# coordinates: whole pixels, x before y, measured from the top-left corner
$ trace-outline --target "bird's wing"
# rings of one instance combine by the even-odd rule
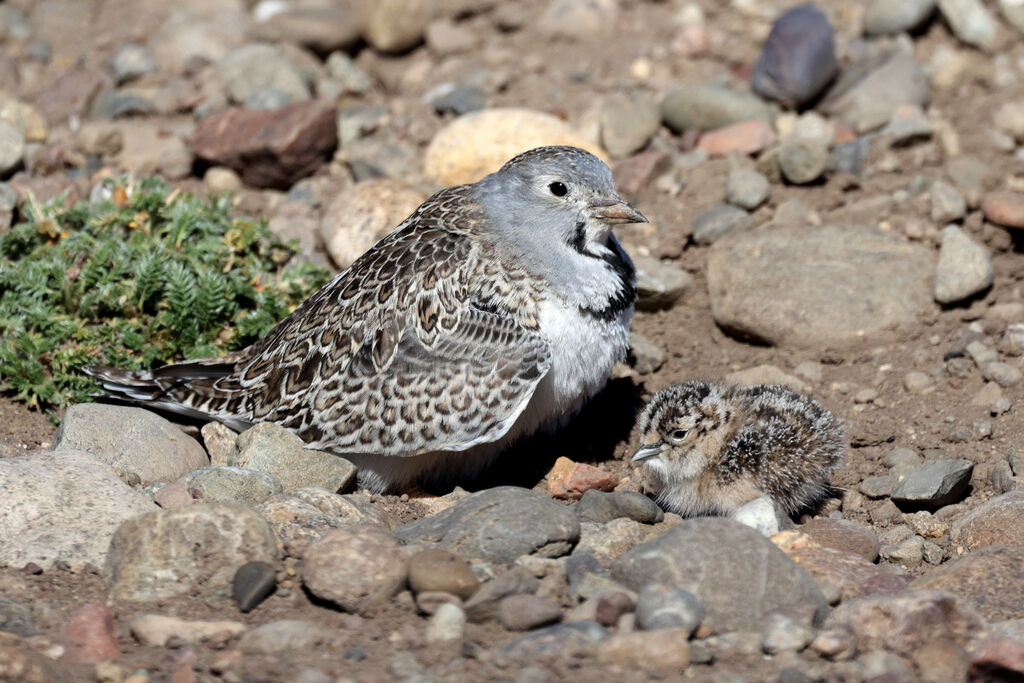
[[[209,373],[203,373],[203,361],[164,367],[152,373],[164,385],[164,400],[177,401],[183,412],[202,413],[230,423],[276,422],[292,430],[313,447],[337,452],[409,455],[439,450],[459,451],[503,437],[522,411],[551,364],[549,344],[536,330],[533,315],[512,314],[501,297],[527,284],[484,264],[481,244],[463,229],[477,218],[454,188],[436,195],[406,221],[238,358],[228,374],[223,363],[209,361]]]

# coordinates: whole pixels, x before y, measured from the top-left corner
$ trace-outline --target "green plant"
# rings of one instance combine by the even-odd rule
[[[85,400],[99,387],[80,371],[84,365],[101,364],[141,368],[188,358],[218,355],[253,343],[327,280],[327,270],[307,263],[290,264],[296,248],[275,238],[264,222],[231,217],[228,199],[203,200],[168,188],[157,178],[134,183],[109,183],[112,199],[65,208],[60,200],[45,206],[30,201],[25,220],[0,237],[0,389],[35,407],[54,408]]]

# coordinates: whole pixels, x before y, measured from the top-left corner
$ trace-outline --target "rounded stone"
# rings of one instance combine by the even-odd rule
[[[733,169],[729,174],[726,185],[726,199],[729,203],[750,211],[754,210],[766,201],[770,195],[771,187],[769,180],[763,174],[751,169]]]
[[[233,577],[232,586],[232,594],[241,612],[249,612],[273,592],[276,586],[276,569],[266,562],[254,561],[240,566]]]
[[[827,166],[829,157],[827,144],[823,140],[812,138],[795,137],[783,141],[779,148],[777,160],[781,171],[786,180],[794,184],[807,184],[818,180],[824,173]]]
[[[663,122],[678,134],[690,129],[708,131],[755,119],[766,122],[772,119],[771,109],[765,102],[755,95],[712,84],[684,86],[668,92],[661,103],[661,114]]]
[[[562,617],[561,608],[551,600],[528,594],[516,594],[504,598],[498,603],[497,612],[498,622],[508,630],[519,631],[530,630],[560,621]]]
[[[686,630],[691,636],[703,620],[705,611],[699,600],[691,592],[655,583],[651,583],[643,587],[637,598],[635,610],[638,628],[642,630],[654,630],[666,628],[680,627]]]
[[[0,176],[14,169],[21,161],[25,150],[25,139],[22,133],[7,121],[0,119]]]
[[[814,4],[803,4],[786,11],[775,21],[751,77],[751,88],[761,96],[780,101],[788,106],[797,107],[812,101],[835,76],[838,70],[834,47],[834,32],[828,18]]]
[[[350,612],[365,612],[389,600],[400,591],[407,581],[408,561],[397,540],[384,528],[373,525],[358,525],[333,531],[311,545],[305,553],[302,574],[303,584],[317,597],[331,602]]]
[[[1024,546],[1024,490],[1014,490],[989,500],[976,507],[953,525],[951,531],[951,538],[954,543],[970,550],[993,545],[1001,545]]]
[[[976,242],[959,227],[951,225],[944,228],[935,278],[934,297],[938,303],[946,304],[957,302],[977,294],[991,286],[994,281],[994,268],[989,254],[986,248]]]
[[[409,584],[414,593],[433,592],[443,592],[455,595],[464,600],[468,599],[478,590],[480,583],[467,562],[456,554],[442,549],[428,549],[414,554],[409,561]]]
[[[912,584],[912,588],[947,591],[974,604],[984,617],[992,621],[1024,618],[1024,584],[1020,580],[1020,569],[1024,564],[1024,547],[994,545],[977,549],[918,578]]]
[[[359,4],[363,35],[367,42],[376,49],[385,52],[400,52],[408,50],[422,41],[427,24],[431,17],[431,4],[425,0],[375,0],[371,2],[364,2]]]
[[[1024,228],[1024,194],[1006,191],[995,191],[985,195],[982,204],[982,210],[986,219],[993,223],[1007,227],[1016,228]]]

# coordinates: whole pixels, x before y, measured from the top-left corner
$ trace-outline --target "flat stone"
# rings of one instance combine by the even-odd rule
[[[227,639],[242,634],[246,629],[245,625],[236,621],[210,621],[188,620],[160,614],[140,614],[129,620],[129,629],[138,642],[144,645],[156,647],[167,647],[172,640],[187,645],[195,645],[206,642],[223,642]]]
[[[769,180],[762,174],[752,169],[737,168],[730,171],[726,185],[726,199],[729,203],[749,211],[754,210],[766,201],[770,195],[771,187]]]
[[[111,539],[123,521],[157,509],[156,505],[124,483],[110,466],[96,460],[91,454],[80,451],[59,450],[39,452],[28,456],[0,459],[0,526],[4,531],[0,536],[0,566],[22,567],[31,562],[46,568],[63,561],[78,570],[87,564],[102,566]]]
[[[198,443],[164,418],[140,408],[107,404],[84,403],[69,406],[54,438],[54,450],[80,450],[89,452],[95,459],[108,464],[123,473],[135,472],[143,482],[160,481],[173,481],[190,471],[208,464],[208,457]]]
[[[238,641],[237,648],[243,653],[255,655],[284,655],[302,650],[322,649],[326,650],[341,647],[346,639],[344,633],[304,620],[281,620],[262,624],[248,630]]]
[[[548,492],[555,498],[570,500],[578,500],[587,490],[611,491],[620,483],[617,476],[592,465],[575,462],[563,456],[557,459],[548,475]]]
[[[928,77],[921,65],[911,56],[897,50],[854,65],[843,72],[818,108],[821,113],[839,117],[851,124],[859,132],[866,132],[886,125],[898,107],[907,103],[923,107],[929,102],[930,92]]]
[[[935,278],[934,297],[938,303],[945,304],[957,302],[972,296],[990,287],[994,280],[994,269],[987,249],[973,240],[959,227],[951,225],[942,230],[942,240]]]
[[[914,580],[912,588],[947,591],[976,605],[979,612],[991,621],[1024,618],[1024,585],[1020,581],[1020,568],[1024,559],[1024,547],[991,545],[977,549],[959,558],[945,564]]]
[[[556,657],[566,658],[576,655],[591,654],[599,649],[599,644],[608,637],[608,632],[596,622],[580,621],[560,624],[537,630],[514,640],[499,648],[499,656],[518,662],[534,662],[543,657]]]
[[[105,567],[111,597],[120,601],[149,602],[196,592],[208,598],[227,598],[236,568],[250,561],[263,561],[274,565],[278,558],[277,540],[265,521],[247,507],[215,503],[195,505],[150,513],[123,522],[111,541]]]
[[[997,36],[997,23],[991,14],[979,0],[937,0],[937,6],[957,37],[962,41],[973,46],[987,49],[994,47]]]
[[[993,545],[1005,545],[1020,546],[1024,545],[1024,490],[1015,490],[993,498],[976,507],[954,523],[951,529],[951,541],[970,550]]]
[[[580,536],[579,522],[572,510],[555,502],[542,493],[516,487],[502,486],[472,494],[444,511],[404,525],[395,530],[395,535],[403,541],[437,545],[469,558],[479,558],[495,562],[510,563],[523,554],[536,554],[543,557],[557,557],[568,553]]]
[[[931,309],[931,281],[934,266],[931,250],[904,241],[891,234],[860,226],[828,226],[813,229],[790,227],[764,229],[727,237],[709,249],[707,274],[712,313],[717,324],[734,334],[780,346],[819,348],[849,346],[859,342],[882,339],[913,322],[918,314]],[[871,262],[871,268],[854,265]],[[831,287],[821,287],[822,282],[833,283]]]
[[[273,592],[277,583],[275,568],[266,562],[256,561],[246,563],[238,568],[232,580],[232,595],[241,613],[249,612]]]
[[[352,7],[343,5],[313,6],[285,7],[268,18],[254,23],[252,29],[254,37],[271,42],[283,41],[301,44],[319,53],[323,54],[354,46],[360,38],[360,24]]]
[[[698,149],[705,151],[710,156],[715,157],[726,156],[731,153],[750,155],[758,153],[774,144],[777,138],[774,131],[769,123],[759,119],[736,122],[735,123],[703,133],[698,142]]]
[[[660,127],[661,119],[659,108],[654,103],[643,100],[630,100],[623,102],[614,102],[604,107],[601,113],[601,138],[603,146],[613,158],[622,158],[639,151],[644,148]]]
[[[869,562],[873,562],[877,559],[879,550],[879,541],[877,536],[871,528],[863,524],[851,520],[816,517],[800,527],[801,531],[805,533],[821,546],[831,548],[858,556]]]
[[[752,225],[752,218],[747,212],[740,208],[726,204],[715,204],[703,210],[693,219],[692,230],[692,237],[694,242],[701,245],[708,245],[717,241],[725,235],[739,233],[748,231]]]
[[[672,90],[667,93],[661,103],[662,121],[678,134],[689,129],[707,131],[754,119],[766,122],[771,121],[771,108],[762,100],[753,94],[730,89],[719,85],[705,84],[701,85],[690,85]]]
[[[363,613],[388,601],[405,585],[408,573],[408,561],[395,538],[383,528],[375,525],[359,525],[332,531],[311,545],[305,553],[302,571],[302,580],[307,589],[317,597],[332,602],[347,611]]]
[[[892,500],[898,503],[906,503],[939,507],[957,501],[963,494],[969,484],[974,463],[967,460],[950,459],[927,461],[909,473],[891,494]]]
[[[1024,194],[1006,191],[995,191],[985,195],[982,204],[982,210],[987,220],[1002,226],[1014,228],[1024,228]]]
[[[262,471],[238,467],[207,466],[197,469],[187,474],[181,481],[191,490],[198,492],[197,497],[206,502],[231,503],[252,506],[260,504],[270,496],[281,491],[281,487],[274,477]]]
[[[669,628],[682,628],[691,636],[704,620],[705,608],[694,595],[684,590],[650,582],[640,590],[637,597],[635,610],[637,627],[642,630],[655,630]]]
[[[596,657],[601,664],[632,672],[642,671],[653,677],[667,677],[680,674],[691,662],[691,647],[686,629],[678,628],[667,628],[662,630],[614,634],[600,644]]]
[[[285,493],[308,487],[317,487],[333,493],[347,488],[355,479],[356,467],[344,458],[332,454],[305,448],[301,439],[282,427],[272,423],[259,423],[238,436],[236,444],[237,452],[231,459],[230,465],[252,469],[270,474],[278,481]]]
[[[602,524],[624,517],[638,522],[650,524],[661,522],[664,518],[664,512],[649,498],[639,493],[627,491],[603,492],[596,490],[590,490],[585,492],[579,502],[571,508],[582,522]]]
[[[533,594],[540,588],[540,581],[525,568],[517,566],[499,575],[491,581],[484,583],[466,603],[464,607],[469,620],[475,623],[483,622],[497,618],[499,602],[509,595],[528,594]]]
[[[562,612],[560,607],[551,600],[528,594],[518,594],[505,597],[498,604],[497,618],[500,624],[505,628],[512,631],[521,631],[530,630],[557,622],[562,620]]]
[[[670,308],[692,285],[694,277],[674,263],[647,256],[638,256],[634,258],[637,276],[637,307],[642,310],[658,310]]]
[[[479,589],[480,583],[465,560],[454,553],[441,549],[429,549],[414,554],[409,561],[409,587],[417,594],[424,592],[446,592],[467,601]]]
[[[648,583],[655,582],[682,589],[694,594],[707,610],[707,619],[715,630],[726,631],[753,627],[770,611],[786,609],[810,621],[821,621],[827,608],[825,598],[812,578],[772,543],[756,531],[731,520],[720,518],[697,518],[683,521],[662,536],[638,545],[618,559],[612,567],[612,576],[628,587],[639,590]],[[741,593],[747,597],[739,602],[734,597]]]
[[[244,103],[262,89],[272,89],[284,95],[288,104],[304,102],[310,99],[309,87],[299,68],[289,61],[280,49],[273,45],[254,43],[239,47],[224,56],[217,64],[217,70],[231,100],[238,105]]]
[[[893,477],[886,475],[865,478],[858,487],[859,491],[869,498],[874,499],[885,498],[891,495],[897,484],[897,482]]]

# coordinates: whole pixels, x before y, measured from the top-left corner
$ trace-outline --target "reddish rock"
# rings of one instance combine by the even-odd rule
[[[671,165],[671,160],[666,153],[655,150],[648,150],[624,159],[616,164],[613,171],[613,176],[616,187],[620,192],[626,195],[636,195],[648,186],[661,175],[667,171]]]
[[[71,618],[64,632],[63,643],[65,650],[62,660],[79,663],[95,663],[115,659],[121,655],[121,649],[114,632],[114,619],[107,607],[100,603],[88,603],[79,609]]]
[[[886,571],[859,556],[834,549],[811,545],[785,551],[788,555],[817,581],[822,584],[830,584],[839,588],[845,599],[860,597],[895,594],[907,590],[911,577],[904,577]]]
[[[311,101],[272,110],[250,110],[232,108],[204,120],[197,129],[190,143],[191,150],[198,158],[236,170],[247,184],[255,187],[288,188],[296,181],[311,174],[332,155],[337,145],[336,109],[331,103],[320,101]]]
[[[573,500],[580,499],[585,491],[592,489],[607,491],[613,490],[619,481],[617,476],[590,465],[576,462],[564,457],[560,457],[556,461],[548,476],[548,490],[551,495],[557,498]]]
[[[761,120],[748,120],[702,134],[697,147],[706,150],[710,156],[723,156],[734,151],[743,154],[754,154],[766,148],[775,142],[776,136],[769,123]]]
[[[992,545],[977,549],[953,561],[949,562],[914,580],[912,587],[917,588],[947,591],[972,602],[985,617],[994,621],[1024,618],[1024,584],[1021,580],[1021,568],[1024,564],[1024,547]]]
[[[879,549],[879,541],[874,531],[865,525],[845,519],[835,519],[823,517],[819,517],[811,520],[799,529],[811,537],[818,545],[858,556],[869,562],[873,562],[878,557]]]
[[[971,550],[986,546],[997,545],[1019,546],[1024,545],[1024,490],[1015,490],[989,500],[975,508],[952,526],[951,537],[953,543]]]
[[[1005,638],[987,638],[975,644],[973,649],[969,674],[969,681],[1014,681],[1024,679],[1024,644],[1016,640]]]
[[[1006,191],[994,191],[985,195],[982,204],[982,210],[987,220],[1003,226],[1017,228],[1024,228],[1024,194]]]

